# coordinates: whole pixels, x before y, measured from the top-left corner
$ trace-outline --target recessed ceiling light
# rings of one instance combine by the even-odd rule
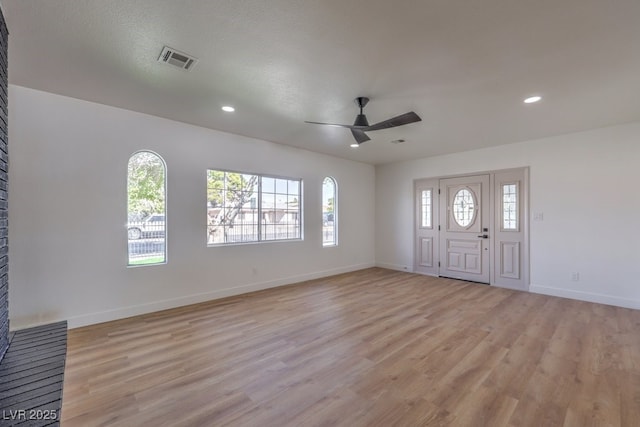
[[[235,108],[231,106],[223,106],[222,109],[223,111],[228,112],[234,112],[235,110]]]
[[[359,146],[360,145],[356,142],[353,143],[349,146],[352,148],[358,148]]]
[[[530,104],[531,103],[535,103],[541,100],[543,98],[540,96],[533,96],[526,98],[524,101],[524,103]]]

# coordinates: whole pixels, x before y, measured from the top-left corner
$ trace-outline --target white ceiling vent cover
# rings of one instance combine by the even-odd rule
[[[157,61],[169,64],[175,66],[184,70],[190,70],[198,61],[198,59],[185,53],[172,48],[165,45]]]

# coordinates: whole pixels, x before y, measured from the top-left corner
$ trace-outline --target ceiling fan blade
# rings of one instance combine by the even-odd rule
[[[370,138],[361,130],[351,128],[351,132],[355,139],[358,143],[359,144],[370,140]]]
[[[348,128],[350,129],[354,127],[353,125],[336,124],[330,123],[317,122],[309,121],[305,121],[305,123],[315,124],[331,126],[335,127]]]
[[[363,130],[369,131],[380,130],[404,125],[412,123],[421,121],[422,119],[414,112],[409,112],[383,121],[370,126]]]

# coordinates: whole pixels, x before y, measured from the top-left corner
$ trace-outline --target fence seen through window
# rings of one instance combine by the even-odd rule
[[[323,181],[322,190],[322,236],[323,246],[337,246],[337,188],[335,180],[330,177],[325,177]]]
[[[128,265],[132,266],[137,265],[161,264],[166,262],[166,166],[161,157],[154,153],[147,151],[140,151],[130,157],[128,165],[127,189],[128,211],[127,229],[128,245]]]
[[[293,240],[302,238],[302,209],[301,205],[302,181],[297,179],[233,172],[221,170],[207,170],[207,242],[211,245],[281,240]]]

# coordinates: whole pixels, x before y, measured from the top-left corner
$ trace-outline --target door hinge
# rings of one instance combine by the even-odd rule
[[[438,231],[442,230],[441,229],[441,227],[439,224],[438,226]]]
[[[441,191],[439,187],[438,192],[438,194],[441,194]]]
[[[440,261],[438,261],[438,267],[442,266],[441,265]]]

